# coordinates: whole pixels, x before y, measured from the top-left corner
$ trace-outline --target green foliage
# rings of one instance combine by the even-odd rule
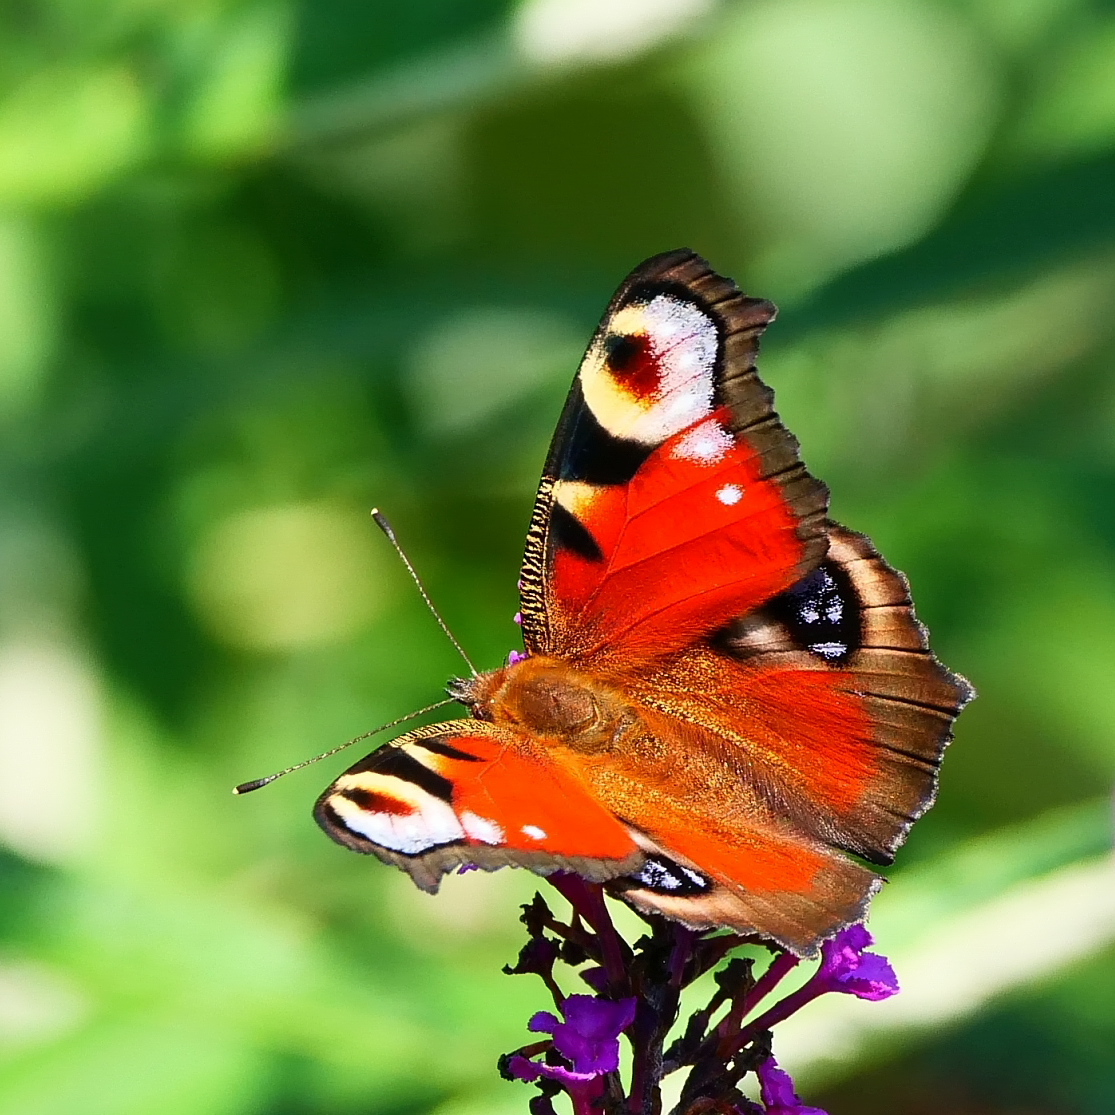
[[[659,3],[210,0],[40,0],[0,12],[0,1034],[0,1115],[419,1115],[499,1115],[522,1110],[526,1094],[496,1080],[495,1055],[521,1043],[534,992],[498,974],[517,949],[516,906],[533,888],[519,872],[454,879],[432,900],[395,873],[332,847],[311,824],[308,807],[338,761],[241,801],[228,789],[433,700],[457,663],[367,519],[373,505],[386,509],[470,654],[491,666],[514,644],[516,566],[540,463],[579,351],[616,282],[645,255],[685,244],[783,308],[762,363],[811,466],[834,487],[834,510],[908,572],[939,654],[982,692],[962,721],[936,809],[918,827],[880,904],[875,934],[912,980],[907,1007],[846,1048],[825,1104],[834,1112],[1111,1111],[1115,913],[1103,887],[1115,753],[1115,375],[1115,14],[1104,0],[663,0]],[[846,1021],[793,1038],[798,1065],[820,1066]],[[917,980],[931,960],[952,1005],[943,1013]],[[965,940],[986,946],[996,979],[964,968]],[[1056,1051],[1039,1073],[1018,1049]]]

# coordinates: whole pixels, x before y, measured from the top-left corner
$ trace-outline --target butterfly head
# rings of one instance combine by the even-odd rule
[[[478,675],[464,678],[454,677],[447,683],[445,689],[448,696],[469,708],[473,715],[477,715],[477,706],[481,698],[481,690],[487,687],[483,684],[490,675]]]

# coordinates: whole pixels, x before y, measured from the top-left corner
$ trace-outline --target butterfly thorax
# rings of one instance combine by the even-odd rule
[[[553,738],[576,750],[590,753],[611,750],[640,732],[640,719],[633,705],[618,690],[555,659],[538,656],[472,679],[455,680],[449,687],[450,694],[468,705],[476,719],[511,725]]]

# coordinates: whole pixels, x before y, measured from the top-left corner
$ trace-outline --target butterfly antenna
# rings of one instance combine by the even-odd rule
[[[265,777],[237,785],[232,791],[234,795],[242,795],[259,789],[288,774],[330,757],[356,743],[422,715],[436,710],[454,702],[452,699],[445,699],[393,720],[312,758],[303,761]]]
[[[405,566],[429,610],[447,637],[465,662],[474,677],[478,676],[478,671],[434,605],[422,581],[410,560],[398,541],[393,528],[387,519],[377,508],[371,511],[372,518],[387,537]]]

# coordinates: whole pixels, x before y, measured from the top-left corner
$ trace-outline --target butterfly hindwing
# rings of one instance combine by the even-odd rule
[[[699,644],[624,682],[634,698],[655,713],[655,733],[702,757],[701,779],[725,813],[746,809],[763,826],[763,814],[799,835],[804,845],[819,843],[836,855],[850,852],[879,864],[889,864],[912,824],[934,800],[939,765],[956,715],[972,695],[966,682],[944,668],[929,652],[926,634],[913,613],[905,579],[885,564],[865,537],[832,524],[829,556],[802,584],[731,624],[714,640]],[[676,852],[686,855],[683,826],[678,840],[660,829],[657,837]],[[781,878],[787,896],[795,889],[790,873]],[[839,887],[824,887],[831,900],[838,902]],[[667,814],[656,808],[654,821]]]
[[[819,843],[774,822],[763,824],[753,820],[745,830],[726,831],[712,823],[697,828],[691,818],[679,818],[671,825],[666,817],[658,816],[659,833],[639,835],[646,859],[638,871],[612,881],[610,888],[642,911],[662,914],[696,929],[730,928],[742,935],[770,939],[799,955],[814,955],[819,941],[835,933],[840,927],[864,919],[869,901],[883,881],[876,874]]]
[[[906,578],[888,565],[865,536],[830,523],[830,547],[825,562],[799,586],[728,628],[719,645],[730,661],[720,658],[720,679],[690,696],[687,715],[700,703],[720,702],[722,731],[739,718],[733,712],[743,694],[762,713],[750,722],[749,750],[754,765],[767,764],[761,777],[779,780],[782,801],[793,800],[800,825],[836,846],[882,864],[890,863],[914,821],[932,804],[936,794],[938,769],[956,717],[974,693],[966,681],[943,667],[930,651],[927,633],[915,616]]]

